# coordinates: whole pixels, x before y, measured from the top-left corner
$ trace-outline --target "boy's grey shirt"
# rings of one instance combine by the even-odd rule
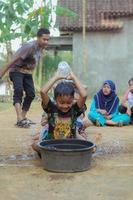
[[[14,59],[18,57],[20,57],[20,59],[16,61],[13,65],[10,66],[10,72],[14,72],[19,71],[23,73],[27,72],[28,73],[32,73],[33,70],[39,62],[42,52],[42,49],[40,49],[36,40],[32,41],[26,43],[20,48],[19,48],[13,56],[13,60]]]

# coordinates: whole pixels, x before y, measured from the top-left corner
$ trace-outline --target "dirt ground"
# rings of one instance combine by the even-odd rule
[[[37,122],[37,125],[30,127],[32,128],[26,129],[16,128],[14,125],[16,120],[14,111],[11,105],[10,108],[0,112],[0,200],[40,200],[44,199],[51,200],[83,200],[87,199],[98,200],[133,200],[133,126],[123,127],[99,127],[90,126],[87,130],[88,136],[88,140],[95,142],[98,144],[97,152],[93,156],[91,167],[88,171],[75,173],[55,173],[44,170],[42,166],[41,161],[32,150],[30,146],[33,134],[41,128],[39,124],[42,112],[40,107],[40,103],[33,104],[28,117]]]

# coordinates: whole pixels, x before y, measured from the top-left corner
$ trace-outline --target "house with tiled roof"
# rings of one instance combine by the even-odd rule
[[[58,5],[69,9],[73,11],[77,14],[77,17],[73,18],[65,16],[61,17],[57,17],[57,24],[62,35],[67,35],[68,37],[72,37],[72,41],[73,63],[72,65],[73,69],[80,78],[82,82],[88,85],[88,89],[92,95],[98,88],[105,79],[110,79],[114,80],[117,85],[119,93],[124,91],[127,86],[127,82],[133,75],[133,0],[59,0]]]

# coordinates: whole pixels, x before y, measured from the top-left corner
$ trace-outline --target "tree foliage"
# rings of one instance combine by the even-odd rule
[[[42,2],[42,6],[36,9],[33,9],[34,0],[1,0],[0,3],[0,8],[1,8],[0,12],[0,16],[1,20],[0,21],[0,42],[4,43],[4,42],[13,40],[13,39],[21,37],[24,38],[28,38],[31,36],[35,36],[38,29],[38,27],[45,27],[50,28],[52,24],[52,13],[54,12],[59,16],[67,16],[73,19],[77,17],[76,13],[66,8],[61,7],[57,5],[58,6],[53,6],[51,0],[48,1],[44,0]]]
[[[23,28],[25,25],[25,21],[28,14],[28,12],[33,4],[33,0],[5,0],[7,1],[1,0],[0,5],[1,10],[0,13],[1,20],[0,21],[0,42],[3,43],[7,42],[19,37],[26,37],[25,33],[21,31],[24,29]]]
[[[30,33],[33,37],[36,34],[38,25],[39,26],[41,27],[45,27],[47,28],[51,27],[53,21],[52,16],[53,11],[57,16],[65,16],[70,17],[73,21],[76,17],[77,19],[77,14],[71,10],[70,10],[66,8],[61,7],[57,5],[58,6],[54,7],[53,8],[51,0],[47,1],[47,4],[45,0],[44,1],[44,5],[33,11],[29,13],[28,18],[26,22],[25,30],[24,31],[28,34]]]

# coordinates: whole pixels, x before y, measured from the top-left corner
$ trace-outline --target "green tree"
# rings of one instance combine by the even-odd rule
[[[0,5],[1,10],[0,13],[1,20],[0,21],[0,42],[3,43],[8,43],[12,40],[16,38],[21,37],[23,38],[26,37],[26,33],[21,30],[24,30],[25,24],[26,19],[29,11],[31,8],[33,4],[33,0],[5,0],[7,1],[1,0]]]

